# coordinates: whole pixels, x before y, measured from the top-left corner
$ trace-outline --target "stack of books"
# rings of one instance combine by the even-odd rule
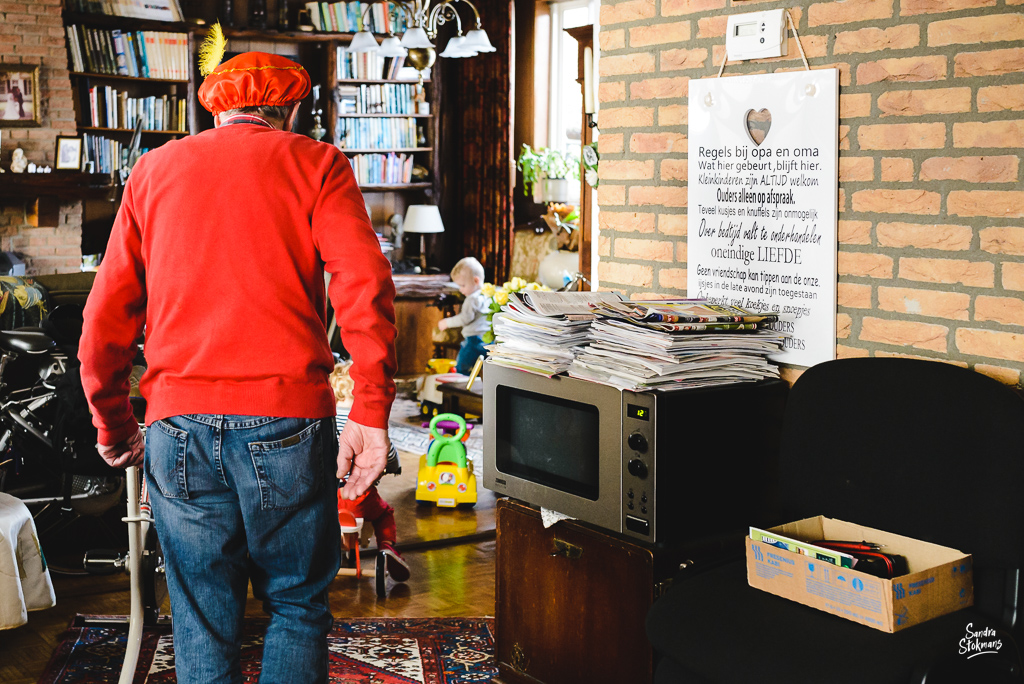
[[[635,391],[655,389],[678,389],[777,378],[780,370],[767,357],[783,352],[783,341],[788,334],[769,329],[767,325],[780,320],[776,312],[756,313],[738,307],[718,305],[702,300],[660,300],[656,301],[621,301],[596,305],[594,311],[598,317],[590,328],[591,342],[579,351],[568,370],[570,376]]]
[[[191,64],[187,34],[156,31],[130,31],[94,29],[70,24],[66,29],[74,70],[78,72],[188,81]]]

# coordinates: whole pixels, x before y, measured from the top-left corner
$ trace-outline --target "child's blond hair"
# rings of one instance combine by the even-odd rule
[[[333,372],[329,375],[329,380],[335,395],[336,403],[346,407],[351,407],[354,401],[354,381],[351,377],[349,372],[352,364],[351,360],[346,360],[335,365]]]
[[[465,257],[458,261],[451,270],[450,275],[453,280],[463,273],[467,273],[472,277],[479,278],[481,283],[484,281],[485,276],[483,267],[475,257]]]

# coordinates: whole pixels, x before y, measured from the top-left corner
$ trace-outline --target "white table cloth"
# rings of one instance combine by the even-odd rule
[[[30,512],[21,500],[8,494],[0,492],[0,629],[14,628],[26,623],[28,618],[28,611],[40,610],[55,606],[55,595]]]

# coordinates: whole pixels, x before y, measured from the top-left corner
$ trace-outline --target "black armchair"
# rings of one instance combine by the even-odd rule
[[[1021,634],[1020,570],[1024,561],[1024,401],[1014,391],[981,374],[943,363],[899,358],[862,358],[828,362],[807,370],[792,387],[784,418],[777,502],[780,524],[821,514],[961,550],[974,556],[975,605],[890,635],[749,587],[743,560],[684,571],[648,614],[647,631],[657,657],[655,683],[684,682],[832,683],[895,682],[995,682],[1020,680],[1021,666],[1016,644]],[[959,646],[967,630],[996,629],[999,652],[968,659]]]

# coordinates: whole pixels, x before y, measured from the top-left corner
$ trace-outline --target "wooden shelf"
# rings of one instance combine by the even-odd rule
[[[194,31],[201,27],[196,24],[184,22],[174,22],[144,19],[97,13],[91,13],[64,11],[63,16],[65,25],[72,24],[87,24],[93,27],[106,28],[120,28],[129,27],[133,30],[148,30],[178,32],[185,32]]]
[[[339,79],[336,81],[338,85],[353,84],[418,84],[419,80],[412,80],[404,79],[400,80],[394,79]],[[422,85],[431,85],[431,81],[425,80]]]
[[[431,118],[434,116],[430,114],[402,114],[380,113],[339,113],[336,118]]]
[[[414,182],[406,184],[374,184],[358,185],[361,191],[383,192],[419,189],[429,189],[434,185],[430,182]]]
[[[70,171],[55,171],[43,174],[15,173],[8,171],[0,176],[0,197],[36,198],[42,196],[56,196],[62,199],[104,198],[115,188],[110,174],[88,174]]]
[[[224,34],[227,39],[276,41],[283,42],[308,42],[351,41],[355,33],[312,31],[281,31],[269,29],[264,30],[240,28],[224,28]],[[378,38],[386,38],[387,34],[374,34]]]
[[[82,131],[116,133],[133,133],[135,129],[121,128],[95,127],[88,126],[79,126],[77,130]],[[149,130],[143,129],[140,133],[145,134],[178,135],[185,136],[190,134],[186,131],[160,130]]]
[[[70,75],[75,77],[118,80],[122,80],[146,83],[144,82],[167,84],[175,84],[188,85],[188,80],[150,78],[146,77],[136,77],[118,74],[106,74],[83,72],[70,72]]]
[[[378,149],[363,149],[341,148],[341,151],[347,154],[384,154],[394,152],[398,153],[405,152],[424,152],[434,150],[430,147],[417,147],[413,148],[400,148]]]

